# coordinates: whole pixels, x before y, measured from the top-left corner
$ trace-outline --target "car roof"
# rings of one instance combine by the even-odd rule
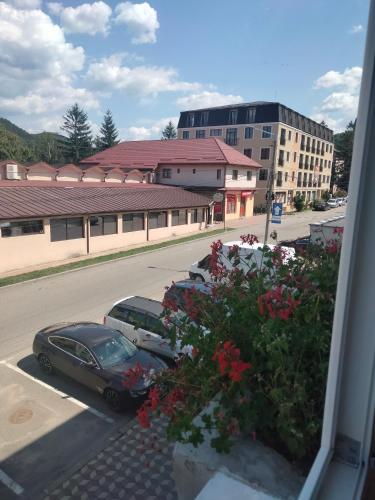
[[[66,323],[50,326],[40,332],[52,337],[54,335],[59,336],[63,336],[67,338],[81,342],[89,348],[109,339],[113,338],[114,334],[118,336],[119,332],[107,326],[96,323],[85,322],[75,323]]]
[[[179,288],[189,289],[194,288],[198,291],[203,293],[210,294],[211,290],[214,285],[213,283],[207,282],[198,282],[194,280],[191,280],[187,279],[185,280],[181,280],[173,283],[172,286],[175,286]]]
[[[122,304],[138,310],[143,310],[156,316],[160,316],[163,311],[163,307],[161,302],[151,299],[143,297],[137,296],[131,296],[116,302],[115,306],[116,305]]]

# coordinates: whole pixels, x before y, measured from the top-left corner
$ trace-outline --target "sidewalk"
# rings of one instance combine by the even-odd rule
[[[131,500],[176,500],[177,496],[174,481],[171,475],[172,471],[172,453],[174,445],[166,440],[165,433],[166,420],[159,419],[152,422],[153,428],[144,429],[139,426],[136,420],[124,429],[124,433],[106,447],[94,458],[81,467],[46,496],[43,500],[61,500],[78,499],[82,500],[105,499],[114,500],[118,499]]]

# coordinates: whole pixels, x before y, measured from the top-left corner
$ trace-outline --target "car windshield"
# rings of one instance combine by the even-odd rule
[[[135,346],[128,340],[120,334],[118,334],[93,347],[92,349],[99,362],[103,368],[108,368],[121,362],[125,361],[129,359],[135,355],[137,351],[137,347]]]

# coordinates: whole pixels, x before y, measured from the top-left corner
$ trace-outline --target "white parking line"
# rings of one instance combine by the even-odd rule
[[[5,472],[0,469],[0,481],[17,495],[21,495],[24,491],[24,489],[17,483],[8,476]]]
[[[65,393],[55,388],[25,372],[16,366],[9,363],[5,360],[1,360],[0,363],[1,364],[33,381],[55,393],[84,409],[105,421],[110,424],[114,423],[114,420],[101,412],[72,397]]]

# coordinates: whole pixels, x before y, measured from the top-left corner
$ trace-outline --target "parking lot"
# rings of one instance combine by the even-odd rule
[[[35,358],[27,351],[22,356],[0,361],[0,399],[2,403],[0,410],[0,499],[21,497],[30,498],[40,498],[44,496],[44,488],[64,479],[68,475],[72,467],[87,459],[106,444],[110,435],[114,440],[121,428],[134,417],[134,410],[119,414],[112,412],[98,394],[94,393],[70,379],[59,374],[48,376],[41,372]]]

